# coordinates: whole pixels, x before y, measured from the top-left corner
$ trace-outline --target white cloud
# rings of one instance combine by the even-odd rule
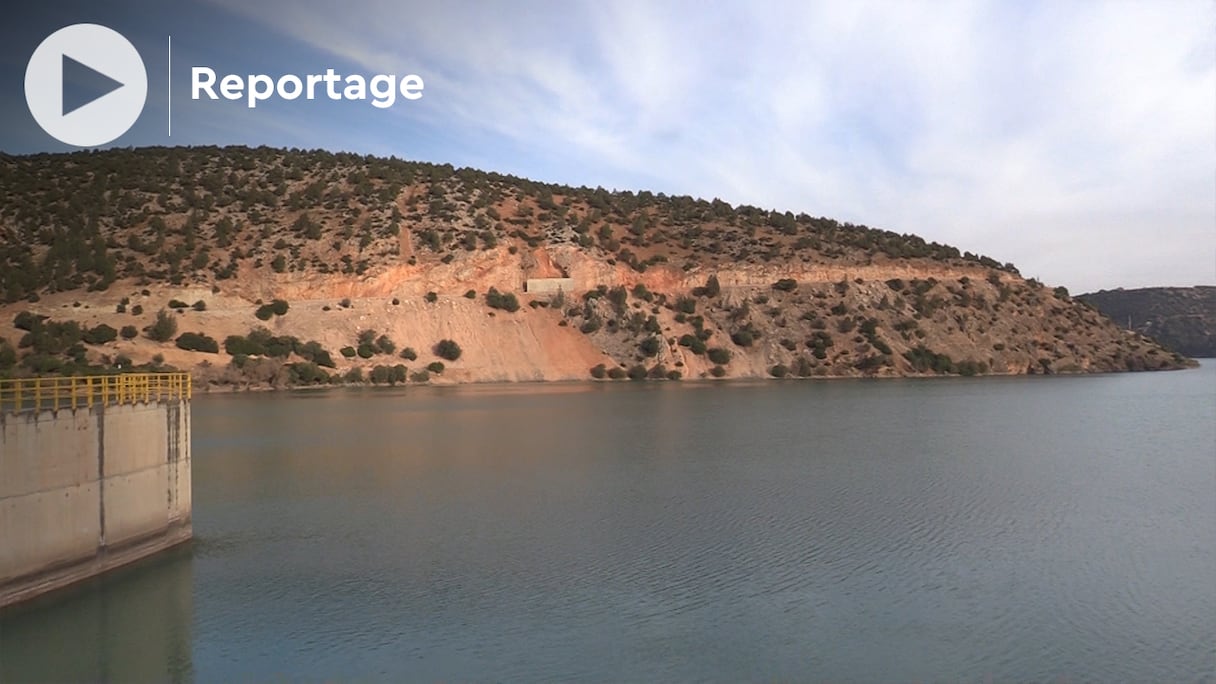
[[[411,111],[435,124],[533,149],[576,177],[547,180],[659,189],[836,217],[951,243],[1016,263],[1026,272],[1077,291],[1102,287],[1216,282],[1216,12],[1209,3],[1173,1],[1067,3],[899,2],[723,4],[623,1],[572,3],[363,3],[338,11],[320,0],[251,4],[216,1],[310,45],[373,70],[417,71],[427,77],[428,108]],[[530,174],[513,159],[486,149],[479,154],[498,170]]]

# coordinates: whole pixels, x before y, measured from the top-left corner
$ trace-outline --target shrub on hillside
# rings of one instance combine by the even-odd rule
[[[107,343],[116,339],[118,332],[112,327],[103,323],[95,327],[84,332],[82,336],[83,341],[89,344],[98,345]]]
[[[288,312],[289,308],[288,302],[281,299],[274,299],[271,303],[260,306],[255,312],[255,316],[259,319],[264,321],[268,320],[274,316],[283,316]]]
[[[689,349],[693,354],[702,355],[706,353],[707,347],[704,341],[695,335],[685,334],[679,340],[678,344]]]
[[[510,312],[514,312],[519,310],[520,306],[516,296],[512,293],[501,293],[492,286],[485,295],[486,302],[489,307]]]
[[[657,356],[662,347],[662,341],[657,337],[652,335],[643,339],[639,345],[639,349],[644,356],[649,357]]]
[[[177,331],[177,321],[166,311],[162,309],[157,313],[155,322],[148,328],[147,333],[148,338],[158,342],[166,342],[172,339]]]
[[[710,361],[719,366],[728,364],[731,360],[732,354],[728,349],[718,347],[707,349],[707,355]]]
[[[444,339],[436,343],[433,351],[438,356],[449,361],[455,361],[460,358],[462,351],[460,347],[455,341],[448,339]]]
[[[181,349],[189,351],[196,351],[208,353],[219,353],[219,346],[216,340],[203,333],[189,332],[184,332],[176,338],[176,346]]]

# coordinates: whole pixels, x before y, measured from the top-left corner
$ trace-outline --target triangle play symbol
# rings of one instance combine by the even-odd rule
[[[62,115],[66,115],[124,86],[124,84],[103,74],[63,53],[62,58]]]

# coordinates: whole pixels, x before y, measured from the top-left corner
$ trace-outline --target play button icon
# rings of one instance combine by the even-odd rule
[[[64,54],[62,58],[62,115],[65,116],[71,112],[123,86],[123,83],[111,78]]]
[[[125,37],[109,28],[94,24],[75,24],[59,30],[44,39],[30,58],[25,75],[25,94],[30,111],[37,123],[49,134],[64,143],[76,146],[91,147],[108,143],[125,133],[138,118],[146,101],[147,81],[145,68],[137,50]]]

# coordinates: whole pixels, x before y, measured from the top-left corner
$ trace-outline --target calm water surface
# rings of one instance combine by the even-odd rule
[[[0,680],[200,680],[501,680],[1164,681],[1216,681],[1216,362],[1195,371],[1086,377],[794,382],[712,386],[685,384],[440,388],[199,398],[193,413],[194,546],[0,616]]]

